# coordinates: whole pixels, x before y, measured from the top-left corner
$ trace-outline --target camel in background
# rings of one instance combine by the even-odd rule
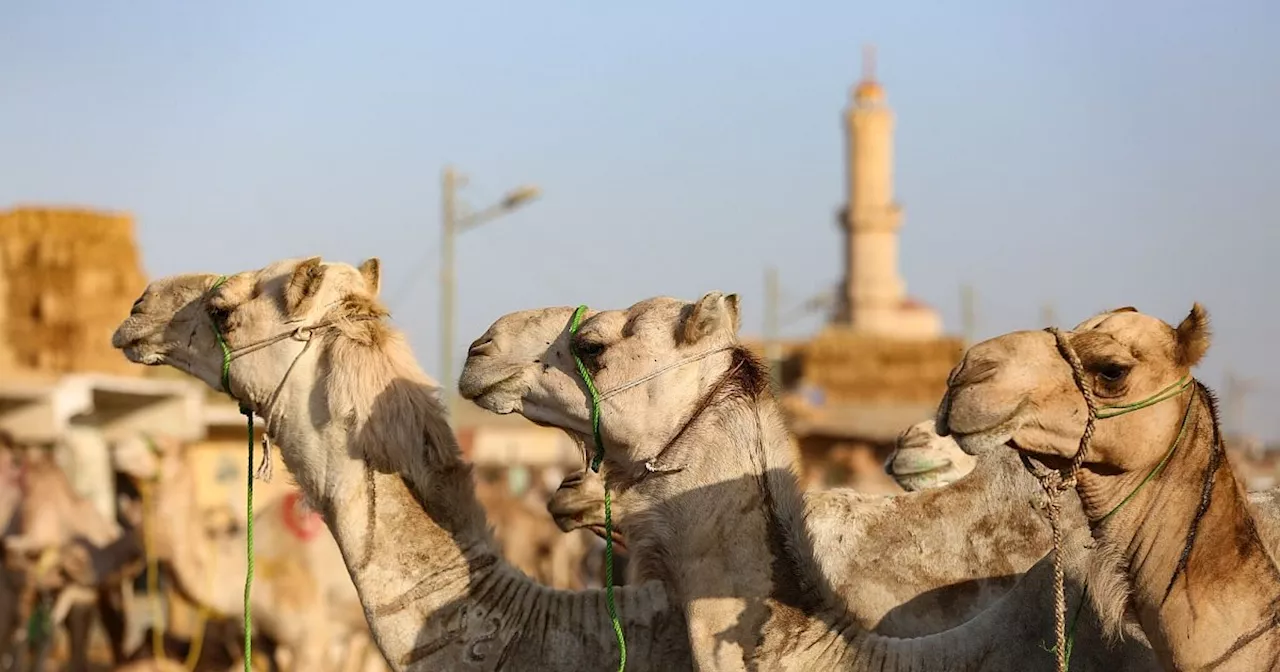
[[[0,514],[6,522],[3,540],[5,566],[0,590],[8,595],[0,607],[0,658],[13,649],[15,628],[27,622],[37,607],[47,610],[49,626],[66,626],[70,658],[69,669],[75,672],[87,669],[88,641],[94,613],[101,615],[115,663],[124,661],[124,621],[119,609],[123,580],[140,569],[142,550],[137,537],[126,534],[114,520],[107,520],[88,500],[77,493],[48,450],[37,448],[18,449],[11,437],[6,436],[3,453],[10,484],[0,501]],[[28,642],[26,654],[44,655],[30,649],[38,642]]]
[[[255,514],[255,576],[252,597],[254,627],[275,642],[289,670],[378,669],[385,665],[369,647],[370,641],[362,607],[336,544],[317,514],[294,492],[259,508]],[[118,468],[138,481],[151,484],[158,524],[154,531],[154,552],[170,567],[181,595],[218,617],[241,621],[243,610],[243,587],[247,567],[245,531],[239,527],[225,528],[217,535],[195,509],[194,475],[179,443],[166,440],[138,440],[118,442],[115,449]],[[335,648],[345,648],[345,659],[335,661]]]

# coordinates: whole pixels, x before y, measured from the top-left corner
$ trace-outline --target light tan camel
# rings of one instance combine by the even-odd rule
[[[401,334],[388,323],[386,309],[377,301],[379,266],[375,259],[356,267],[317,258],[283,261],[225,278],[207,274],[173,276],[152,282],[113,336],[113,345],[136,363],[174,366],[237,398],[263,418],[291,474],[324,517],[341,550],[379,647],[395,670],[616,670],[619,653],[606,614],[604,591],[564,592],[538,586],[503,560],[476,497],[471,472],[446,421],[437,386],[417,366]],[[628,665],[633,669],[677,670],[690,668],[681,613],[669,607],[664,585],[654,582],[616,591],[619,616],[628,635]],[[229,364],[223,385],[224,354],[214,328],[225,337]]]
[[[964,452],[954,440],[937,434],[933,418],[911,426],[898,437],[893,452],[886,461],[885,470],[905,491],[912,492],[946,485],[961,479],[973,470],[977,463],[976,458]]]
[[[1026,609],[1018,597],[1049,605],[1050,573],[1041,565],[1025,575],[1026,591],[1009,594],[962,625],[930,637],[901,641],[866,632],[868,612],[851,613],[844,596],[868,594],[885,575],[919,595],[926,571],[974,575],[939,561],[964,549],[989,570],[1001,563],[1000,545],[951,537],[962,526],[948,523],[947,493],[966,492],[968,478],[946,488],[889,497],[869,495],[802,501],[795,478],[795,455],[765,382],[764,368],[737,344],[737,298],[712,292],[693,304],[667,298],[649,299],[624,310],[589,313],[575,336],[570,335],[571,308],[522,311],[502,317],[471,347],[459,386],[464,396],[495,413],[517,412],[591,442],[591,422],[584,385],[569,350],[576,349],[602,392],[604,460],[631,552],[640,565],[639,576],[667,581],[686,616],[694,660],[705,669],[1051,669],[1051,655],[1028,656],[1028,642],[1046,641],[1053,620],[1043,611]],[[1081,629],[1084,669],[1154,669],[1150,650],[1129,640],[1108,653],[1096,630]],[[1045,528],[1039,521],[1028,530],[1003,530],[1013,546]],[[853,514],[852,502],[880,502],[882,516]],[[974,470],[1008,469],[1014,461],[987,461]],[[1006,519],[988,519],[987,526],[998,535]],[[917,555],[921,547],[935,545],[938,552]],[[872,543],[884,534],[898,543]],[[806,527],[806,519],[831,521]]]
[[[120,594],[121,580],[140,567],[141,549],[136,538],[123,532],[114,520],[106,520],[90,501],[77,493],[48,450],[31,447],[19,450],[5,450],[18,465],[16,496],[7,498],[8,522],[3,540],[6,592],[13,593],[13,601],[0,605],[0,632],[4,632],[0,655],[9,650],[14,627],[29,617],[40,595],[52,596],[48,622],[54,627],[65,626],[68,635],[69,669],[75,672],[88,669],[88,652],[90,629],[94,611],[115,621],[107,603]],[[122,634],[108,627],[113,656],[118,660],[123,656]]]
[[[255,514],[255,582],[252,596],[253,624],[276,642],[291,671],[335,669],[339,666],[329,659],[334,642],[346,642],[355,649],[346,665],[361,657],[369,641],[363,611],[338,548],[317,517],[305,510],[296,494],[286,496],[260,507]],[[195,477],[179,443],[162,439],[148,441],[138,438],[116,443],[114,456],[119,469],[151,489],[157,523],[153,531],[153,552],[172,569],[181,594],[221,618],[240,619],[243,612],[243,585],[246,568],[246,535],[239,528],[224,535],[210,535],[194,507]]]
[[[1280,572],[1249,508],[1244,489],[1226,461],[1213,395],[1189,373],[1209,348],[1208,315],[1198,303],[1176,328],[1129,307],[1097,315],[1068,332],[1014,332],[972,346],[951,376],[947,394],[939,408],[939,431],[952,433],[968,453],[1006,445],[1056,468],[1066,468],[1080,452],[1075,485],[1100,546],[1096,558],[1112,560],[1121,580],[1097,590],[1115,603],[1130,600],[1163,665],[1170,669],[1259,670],[1280,668]]]
[[[558,526],[565,531],[586,529],[603,538],[605,532],[602,476],[586,468],[568,475],[548,502],[547,507]],[[931,420],[916,424],[901,436],[888,462],[893,463],[907,451],[916,453],[908,456],[911,466],[918,468],[908,473],[913,477],[925,476],[926,487],[940,487],[937,483],[950,481],[956,462],[954,452],[960,449],[953,439],[936,435]],[[1280,546],[1280,487],[1265,491],[1248,493],[1248,505],[1258,521],[1262,537],[1274,553]],[[970,511],[969,503],[979,506],[993,505],[992,512],[999,515],[1001,510],[1011,518],[1038,516],[1020,501],[986,499],[958,493],[962,511]],[[1031,478],[994,481],[986,478],[987,472],[979,471],[965,482],[980,492],[998,491],[1004,484],[1017,483],[1021,485],[1019,495],[1026,495],[1025,484]],[[968,540],[990,535],[990,525],[974,526],[969,516],[951,515],[948,521],[952,526],[962,526],[960,535]],[[1011,591],[1024,593],[1022,601],[1028,617],[1034,617],[1034,610],[1046,609],[1043,597],[1037,598],[1020,582]],[[805,492],[806,506],[812,508],[815,500],[846,497],[847,489],[831,489]],[[966,456],[975,467],[978,461],[998,460],[1015,463],[1018,459],[1010,452],[988,452],[980,457]],[[625,544],[622,519],[626,515],[615,509],[614,539],[616,548]],[[1086,519],[1073,507],[1065,526],[1072,531],[1087,524]],[[860,593],[845,593],[852,610],[857,613]],[[941,472],[934,477],[918,469],[919,465],[932,465]],[[823,519],[810,515],[807,522],[815,530],[823,526]],[[1028,656],[1042,655],[1030,643],[1026,642]],[[967,620],[973,614],[964,611],[953,615],[960,621]],[[1069,578],[1083,577],[1084,566],[1076,572],[1068,571]],[[1080,627],[1102,629],[1105,624],[1094,622]],[[1094,612],[1083,611],[1081,618],[1094,618]],[[876,545],[877,538],[869,538],[859,542]],[[1049,559],[1038,562],[1048,571]],[[850,508],[856,512],[859,507],[855,501]],[[842,521],[830,521],[832,525],[841,526]],[[816,550],[822,556],[821,546],[817,543]],[[890,549],[885,555],[896,555]],[[1080,669],[1078,656],[1075,669]]]
[[[544,512],[522,497],[511,497],[502,487],[477,482],[477,495],[493,526],[495,538],[508,562],[539,583],[560,589],[579,589],[583,587],[575,573],[569,570],[581,563],[588,548],[578,536],[562,534]]]

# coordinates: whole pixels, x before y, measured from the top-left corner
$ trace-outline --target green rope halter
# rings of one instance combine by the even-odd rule
[[[1187,375],[1151,396],[1139,401],[1128,404],[1117,404],[1098,407],[1095,417],[1099,419],[1113,418],[1148,407],[1177,396],[1194,383],[1194,379]],[[1099,524],[1110,518],[1129,502],[1150,482],[1162,472],[1184,437],[1195,401],[1195,388],[1188,403],[1178,432],[1162,459],[1126,497],[1107,513],[1099,519]],[[1088,588],[1087,584],[1082,589],[1081,600],[1073,614],[1064,648],[1066,663],[1068,669],[1074,642],[1074,636],[1082,610],[1087,598]]]
[[[252,672],[252,653],[251,636],[252,628],[251,591],[254,572],[254,511],[253,507],[254,453],[254,412],[238,399],[239,410],[247,419],[247,446],[248,450],[246,528],[246,544],[247,564],[243,603],[244,672]],[[222,391],[236,399],[230,388],[230,366],[232,358],[232,353],[215,319],[211,321],[212,329],[216,340],[222,352],[222,364],[221,377]],[[220,277],[208,291],[213,292],[228,279],[225,275]]]
[[[570,349],[579,374],[586,386],[590,396],[592,433],[595,445],[595,453],[591,462],[591,469],[598,474],[604,455],[604,444],[601,434],[600,424],[601,414],[601,396],[595,385],[591,375],[574,347],[572,336],[576,334],[581,324],[582,318],[588,308],[583,304],[575,309],[569,328],[570,337]],[[611,512],[611,498],[606,478],[604,493],[605,528],[605,576],[606,604],[620,650],[619,672],[625,669],[627,654],[624,633],[616,609],[614,594],[613,569],[613,526]]]

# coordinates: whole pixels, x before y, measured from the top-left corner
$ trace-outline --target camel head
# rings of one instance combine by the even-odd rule
[[[176,456],[176,445],[169,441],[153,440],[144,436],[134,435],[115,440],[110,447],[110,454],[113,470],[139,481],[149,481],[161,476],[165,468]]]
[[[665,297],[647,299],[622,310],[586,311],[575,333],[570,334],[574,308],[561,307],[521,311],[502,316],[470,347],[458,386],[462,395],[487,410],[501,414],[518,412],[536,423],[559,427],[584,441],[584,446],[594,446],[589,392],[573,356],[578,355],[600,394],[601,433],[606,461],[623,473],[634,473],[659,457],[664,447],[676,439],[691,413],[746,355],[738,348],[739,311],[737,295],[712,291],[693,303]]]
[[[376,300],[381,266],[376,258],[365,261],[358,268],[342,263],[323,263],[319,257],[279,261],[262,268],[223,277],[213,274],[188,274],[165,277],[151,282],[113,335],[112,344],[134,362],[152,366],[168,365],[196,377],[214,389],[227,392],[255,411],[280,392],[293,364],[302,355],[313,332],[334,327],[353,339],[375,339],[382,332],[356,320],[385,317],[386,312]]]
[[[1191,387],[1190,369],[1202,359],[1210,343],[1208,315],[1198,303],[1177,327],[1128,307],[1096,315],[1060,336],[1079,358],[1085,384],[1095,397],[1099,418],[1083,464],[1096,472],[1149,470],[1159,462],[1181,428]],[[1061,468],[1077,453],[1086,424],[1087,406],[1064,351],[1049,331],[1018,331],[973,345],[951,374],[936,422],[942,435],[953,435],[960,446],[970,454],[1004,444],[1043,461],[1047,466]]]
[[[973,470],[976,465],[976,459],[962,450],[953,437],[939,436],[935,429],[935,420],[929,419],[911,426],[897,437],[895,450],[885,464],[885,471],[891,476],[907,491],[915,491],[946,485],[962,478]]]
[[[589,469],[585,468],[566,476],[548,502],[547,507],[557,526],[565,533],[585,528],[603,539],[606,535],[604,504],[605,481],[600,474]],[[625,549],[625,542],[615,521],[612,537],[615,545]]]

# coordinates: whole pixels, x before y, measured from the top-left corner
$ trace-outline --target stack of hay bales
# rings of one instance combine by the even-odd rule
[[[24,207],[0,213],[0,370],[22,370],[56,374],[88,371],[139,376],[142,367],[133,366],[110,345],[111,334],[145,287],[131,216],[85,210]]]
[[[827,403],[936,403],[944,393],[949,372],[961,360],[965,347],[962,338],[945,337],[934,340],[897,340],[856,332],[837,326],[828,326],[803,348],[801,377],[807,383],[822,389]]]

